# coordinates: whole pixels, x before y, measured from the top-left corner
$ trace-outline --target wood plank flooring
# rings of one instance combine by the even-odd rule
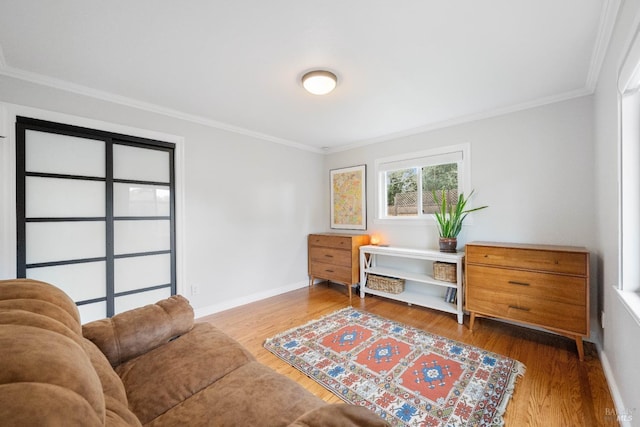
[[[619,424],[610,414],[614,412],[614,406],[597,352],[593,344],[585,341],[585,361],[579,362],[574,341],[564,337],[511,325],[488,319],[478,319],[473,332],[468,331],[469,318],[465,315],[465,324],[459,326],[454,315],[371,296],[362,299],[354,293],[352,303],[354,307],[452,339],[486,349],[518,360],[526,365],[526,374],[517,381],[515,391],[504,415],[505,426],[543,426],[547,427],[592,426],[614,426]],[[342,402],[339,398],[269,352],[262,346],[265,339],[348,306],[349,302],[345,287],[337,284],[320,283],[310,288],[301,289],[198,319],[210,322],[236,339],[251,351],[260,362],[300,383],[306,388],[328,402]]]

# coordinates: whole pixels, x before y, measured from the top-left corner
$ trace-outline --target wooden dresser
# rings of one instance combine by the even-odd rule
[[[466,309],[471,314],[469,327],[472,331],[476,317],[494,317],[541,327],[575,339],[580,360],[584,358],[582,338],[589,336],[589,253],[585,248],[560,246],[474,242],[466,245],[465,265],[466,269],[465,299]]]
[[[322,279],[346,285],[348,289],[350,301],[352,296],[351,286],[359,282],[359,247],[369,244],[370,235],[326,233],[310,234],[308,238],[308,268],[310,279],[309,286],[313,285],[315,279]]]

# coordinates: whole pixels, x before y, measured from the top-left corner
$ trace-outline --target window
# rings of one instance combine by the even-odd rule
[[[630,311],[640,323],[640,196],[640,130],[640,36],[636,36],[620,71],[618,84],[621,96],[620,103],[621,130],[620,153],[620,234],[619,238],[620,246],[620,294]]]
[[[638,91],[624,95],[622,101],[622,116],[621,177],[621,226],[622,285],[625,290],[640,291],[640,200],[638,196],[640,191],[640,94]]]
[[[460,193],[466,193],[470,191],[468,183],[469,153],[469,146],[466,144],[404,155],[399,157],[387,158],[376,161],[376,170],[378,181],[378,219],[386,219],[394,221],[404,219],[413,220],[431,218],[437,208],[443,194],[447,200],[455,202]]]
[[[17,146],[17,276],[50,282],[63,289],[78,305],[83,322],[111,316],[128,309],[151,303],[176,293],[175,221],[174,144],[21,117],[17,117]]]

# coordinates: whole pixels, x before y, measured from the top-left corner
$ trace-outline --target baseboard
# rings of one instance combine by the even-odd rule
[[[281,294],[309,286],[307,281],[303,281],[294,284],[272,289],[266,291],[244,296],[240,298],[233,299],[225,302],[200,308],[194,309],[196,319],[212,314],[237,307]]]
[[[634,414],[629,414],[629,409],[624,404],[621,394],[614,377],[612,369],[605,352],[598,343],[596,346],[603,369],[615,407],[608,413],[602,415],[603,417],[612,418],[618,421],[621,427],[632,427],[632,418]]]

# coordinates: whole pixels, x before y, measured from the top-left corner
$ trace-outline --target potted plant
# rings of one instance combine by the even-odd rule
[[[476,211],[489,207],[483,206],[471,209],[465,209],[469,199],[473,194],[473,189],[467,198],[461,193],[458,198],[456,203],[452,204],[447,201],[445,190],[443,188],[439,201],[434,189],[433,195],[439,210],[434,213],[438,226],[440,238],[439,239],[440,252],[456,252],[457,246],[457,237],[462,228],[463,221],[470,212]]]

